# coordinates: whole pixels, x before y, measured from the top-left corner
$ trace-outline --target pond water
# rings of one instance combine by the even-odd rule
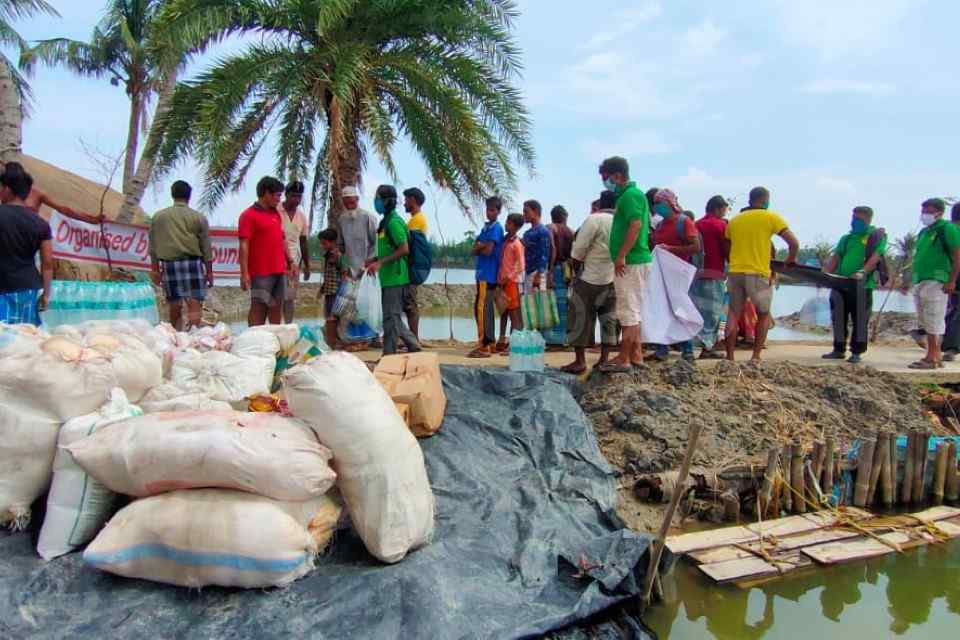
[[[774,296],[773,315],[779,317],[800,311],[805,302],[815,297],[828,298],[830,292],[809,287],[786,285],[778,288]],[[442,311],[434,310],[422,316],[420,332],[423,339],[440,340],[451,338],[450,317]],[[806,341],[829,342],[831,338],[830,334],[804,332],[782,327],[775,327],[769,334],[770,341]],[[474,271],[467,269],[450,269],[446,273],[441,269],[434,269],[428,280],[428,284],[443,284],[445,274],[449,284],[474,285]],[[472,317],[460,311],[453,318],[453,337],[457,340],[467,342],[476,340],[476,326]],[[885,311],[913,312],[913,297],[892,291],[884,307]],[[319,308],[300,308],[297,316],[309,322],[317,322]],[[887,297],[888,292],[881,292],[876,295],[875,307],[879,309]]]
[[[733,640],[766,639],[795,639],[810,640],[902,638],[957,638],[960,627],[960,540],[945,546],[929,546],[864,562],[818,569],[746,590],[733,586],[715,586],[686,562],[680,562],[663,583],[666,602],[650,608],[643,620],[663,640],[712,638]]]

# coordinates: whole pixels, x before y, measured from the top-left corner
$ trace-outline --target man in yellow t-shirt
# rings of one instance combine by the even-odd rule
[[[726,326],[726,348],[728,360],[733,361],[740,319],[748,298],[757,308],[758,322],[752,360],[759,362],[767,335],[773,291],[770,265],[774,252],[771,240],[774,235],[780,236],[790,246],[786,264],[794,264],[800,245],[782,216],[768,210],[770,198],[769,191],[763,187],[755,187],[749,194],[749,207],[729,222],[724,236],[729,245],[728,291],[730,298],[730,306]]]
[[[425,194],[418,188],[414,187],[403,191],[405,211],[411,216],[407,222],[408,234],[421,233],[425,238],[429,237],[427,217],[421,210],[425,202]],[[411,283],[408,304],[404,310],[410,329],[419,341],[419,319],[418,286]]]

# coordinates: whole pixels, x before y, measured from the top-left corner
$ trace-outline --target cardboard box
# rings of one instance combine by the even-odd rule
[[[397,405],[408,405],[409,417],[406,421],[414,435],[418,437],[429,437],[439,430],[444,418],[447,401],[442,385],[438,354],[420,352],[413,354],[398,354],[382,358],[374,371],[374,375],[386,390]]]

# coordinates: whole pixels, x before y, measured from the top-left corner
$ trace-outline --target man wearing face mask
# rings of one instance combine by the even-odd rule
[[[924,227],[918,236],[913,261],[913,275],[914,295],[917,312],[918,328],[926,333],[927,352],[924,358],[909,365],[911,369],[929,370],[942,367],[942,358],[939,339],[945,334],[945,316],[948,299],[956,290],[957,279],[960,272],[960,229],[943,219],[946,207],[943,199],[933,198],[922,203],[921,214],[921,223]]]
[[[887,239],[885,231],[872,226],[874,212],[869,206],[859,206],[852,210],[851,231],[840,239],[831,256],[823,267],[823,272],[863,281],[864,295],[862,301],[858,298],[856,286],[832,289],[830,302],[833,321],[833,332],[834,344],[833,351],[823,356],[824,359],[842,359],[846,358],[848,324],[852,324],[850,339],[851,356],[848,361],[853,364],[860,363],[868,345],[868,325],[873,306],[873,296],[877,283],[878,270],[887,248]]]
[[[337,221],[337,227],[341,252],[345,257],[353,278],[358,278],[367,262],[374,260],[376,253],[378,220],[371,213],[359,207],[359,193],[355,186],[344,187],[341,193],[344,209]]]
[[[396,211],[398,196],[396,189],[390,185],[381,185],[376,192],[375,209],[382,217],[378,230],[376,259],[367,265],[367,273],[374,275],[379,273],[382,298],[383,330],[383,356],[397,353],[397,341],[402,340],[410,353],[422,351],[417,338],[403,322],[404,310],[410,306],[410,281],[408,264],[409,246],[408,227]]]

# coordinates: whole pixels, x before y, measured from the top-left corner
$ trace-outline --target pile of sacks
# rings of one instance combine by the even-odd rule
[[[420,448],[386,391],[360,360],[346,353],[321,356],[316,338],[295,326],[258,328],[233,336],[221,326],[187,338],[165,328],[106,322],[63,328],[53,337],[28,327],[0,326],[0,522],[23,528],[30,517],[30,505],[51,486],[37,550],[47,560],[87,545],[83,558],[91,566],[120,575],[191,587],[211,585],[254,588],[287,584],[309,572],[331,540],[345,505],[355,529],[372,555],[385,562],[396,562],[431,539],[434,523],[434,502]],[[279,381],[290,411],[286,414],[246,412],[252,398],[269,394]]]

